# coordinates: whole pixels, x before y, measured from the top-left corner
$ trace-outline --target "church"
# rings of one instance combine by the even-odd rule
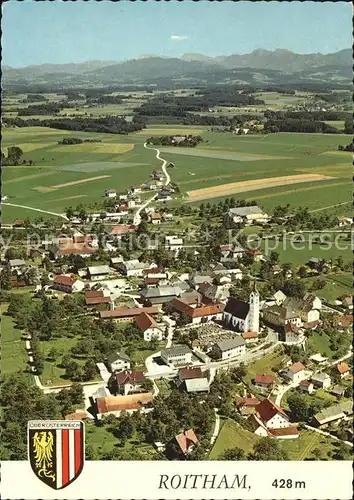
[[[226,327],[241,333],[248,332],[259,332],[260,301],[259,292],[254,288],[250,295],[249,302],[245,302],[233,297],[229,298],[223,312],[223,319]]]

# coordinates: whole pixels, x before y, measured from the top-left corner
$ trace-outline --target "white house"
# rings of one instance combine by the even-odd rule
[[[106,189],[104,193],[105,197],[110,198],[116,198],[117,194],[116,190],[114,189],[108,189],[107,191]]]
[[[286,299],[287,298],[285,294],[280,290],[279,290],[273,294],[273,297],[277,306],[279,306],[283,304],[283,303]]]
[[[143,275],[144,270],[151,268],[151,265],[148,263],[141,262],[137,259],[133,259],[124,262],[120,265],[120,269],[122,273],[128,277],[142,277]]]
[[[162,220],[162,217],[160,213],[154,212],[150,214],[150,222],[154,225],[160,225]]]
[[[305,373],[305,369],[304,365],[300,362],[295,363],[289,367],[286,373],[287,377],[294,383],[299,383],[304,379],[306,375]]]
[[[238,223],[243,223],[247,225],[251,224],[258,221],[265,221],[269,219],[269,216],[265,213],[264,213],[262,209],[256,205],[251,206],[230,208],[228,214],[230,218],[232,218],[233,222]]]
[[[212,351],[216,354],[216,356],[222,360],[226,360],[235,357],[244,355],[246,352],[246,342],[241,336],[237,336],[237,337],[218,342],[212,347]]]
[[[88,273],[89,277],[92,281],[96,281],[107,278],[111,272],[109,266],[107,265],[100,265],[98,266],[92,266],[88,267]]]
[[[268,429],[277,429],[289,427],[289,418],[282,409],[269,399],[264,399],[256,408],[257,413],[258,413],[260,418],[267,428]]]
[[[85,283],[73,276],[69,275],[57,275],[54,279],[52,286],[53,289],[69,293],[81,292],[85,288]]]
[[[188,346],[184,345],[176,345],[169,348],[165,348],[161,350],[161,357],[163,361],[167,364],[178,365],[184,365],[192,363],[192,350]]]
[[[116,352],[107,357],[107,362],[109,367],[112,373],[116,372],[114,371],[119,371],[130,370],[131,364],[129,356],[125,354],[117,352]]]
[[[142,313],[135,318],[135,322],[144,336],[144,340],[149,342],[155,340],[161,341],[163,338],[163,332],[159,327],[156,322],[150,315],[146,313]]]
[[[168,250],[177,252],[181,249],[183,248],[183,239],[174,235],[172,236],[166,236],[165,241],[165,248]]]
[[[315,388],[328,389],[331,385],[331,378],[327,373],[323,372],[319,372],[312,375],[311,380],[312,381]]]

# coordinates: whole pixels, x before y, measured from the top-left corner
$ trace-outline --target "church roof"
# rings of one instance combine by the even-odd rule
[[[241,319],[246,319],[249,312],[249,308],[250,308],[248,303],[240,300],[233,297],[230,297],[225,307],[224,312],[229,313],[233,316],[234,316]]]

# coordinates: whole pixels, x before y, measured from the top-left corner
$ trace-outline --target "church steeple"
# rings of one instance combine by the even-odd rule
[[[259,332],[259,326],[260,304],[260,298],[259,293],[256,286],[256,280],[253,284],[253,289],[250,294],[249,303],[249,314],[248,327],[249,331],[255,332]]]

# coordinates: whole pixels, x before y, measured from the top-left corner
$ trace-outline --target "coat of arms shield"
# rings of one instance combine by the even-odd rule
[[[35,474],[42,482],[56,490],[62,489],[77,479],[83,469],[84,461],[84,426],[82,422],[78,421],[62,421],[40,420],[38,421],[28,421],[28,455],[32,469]]]

